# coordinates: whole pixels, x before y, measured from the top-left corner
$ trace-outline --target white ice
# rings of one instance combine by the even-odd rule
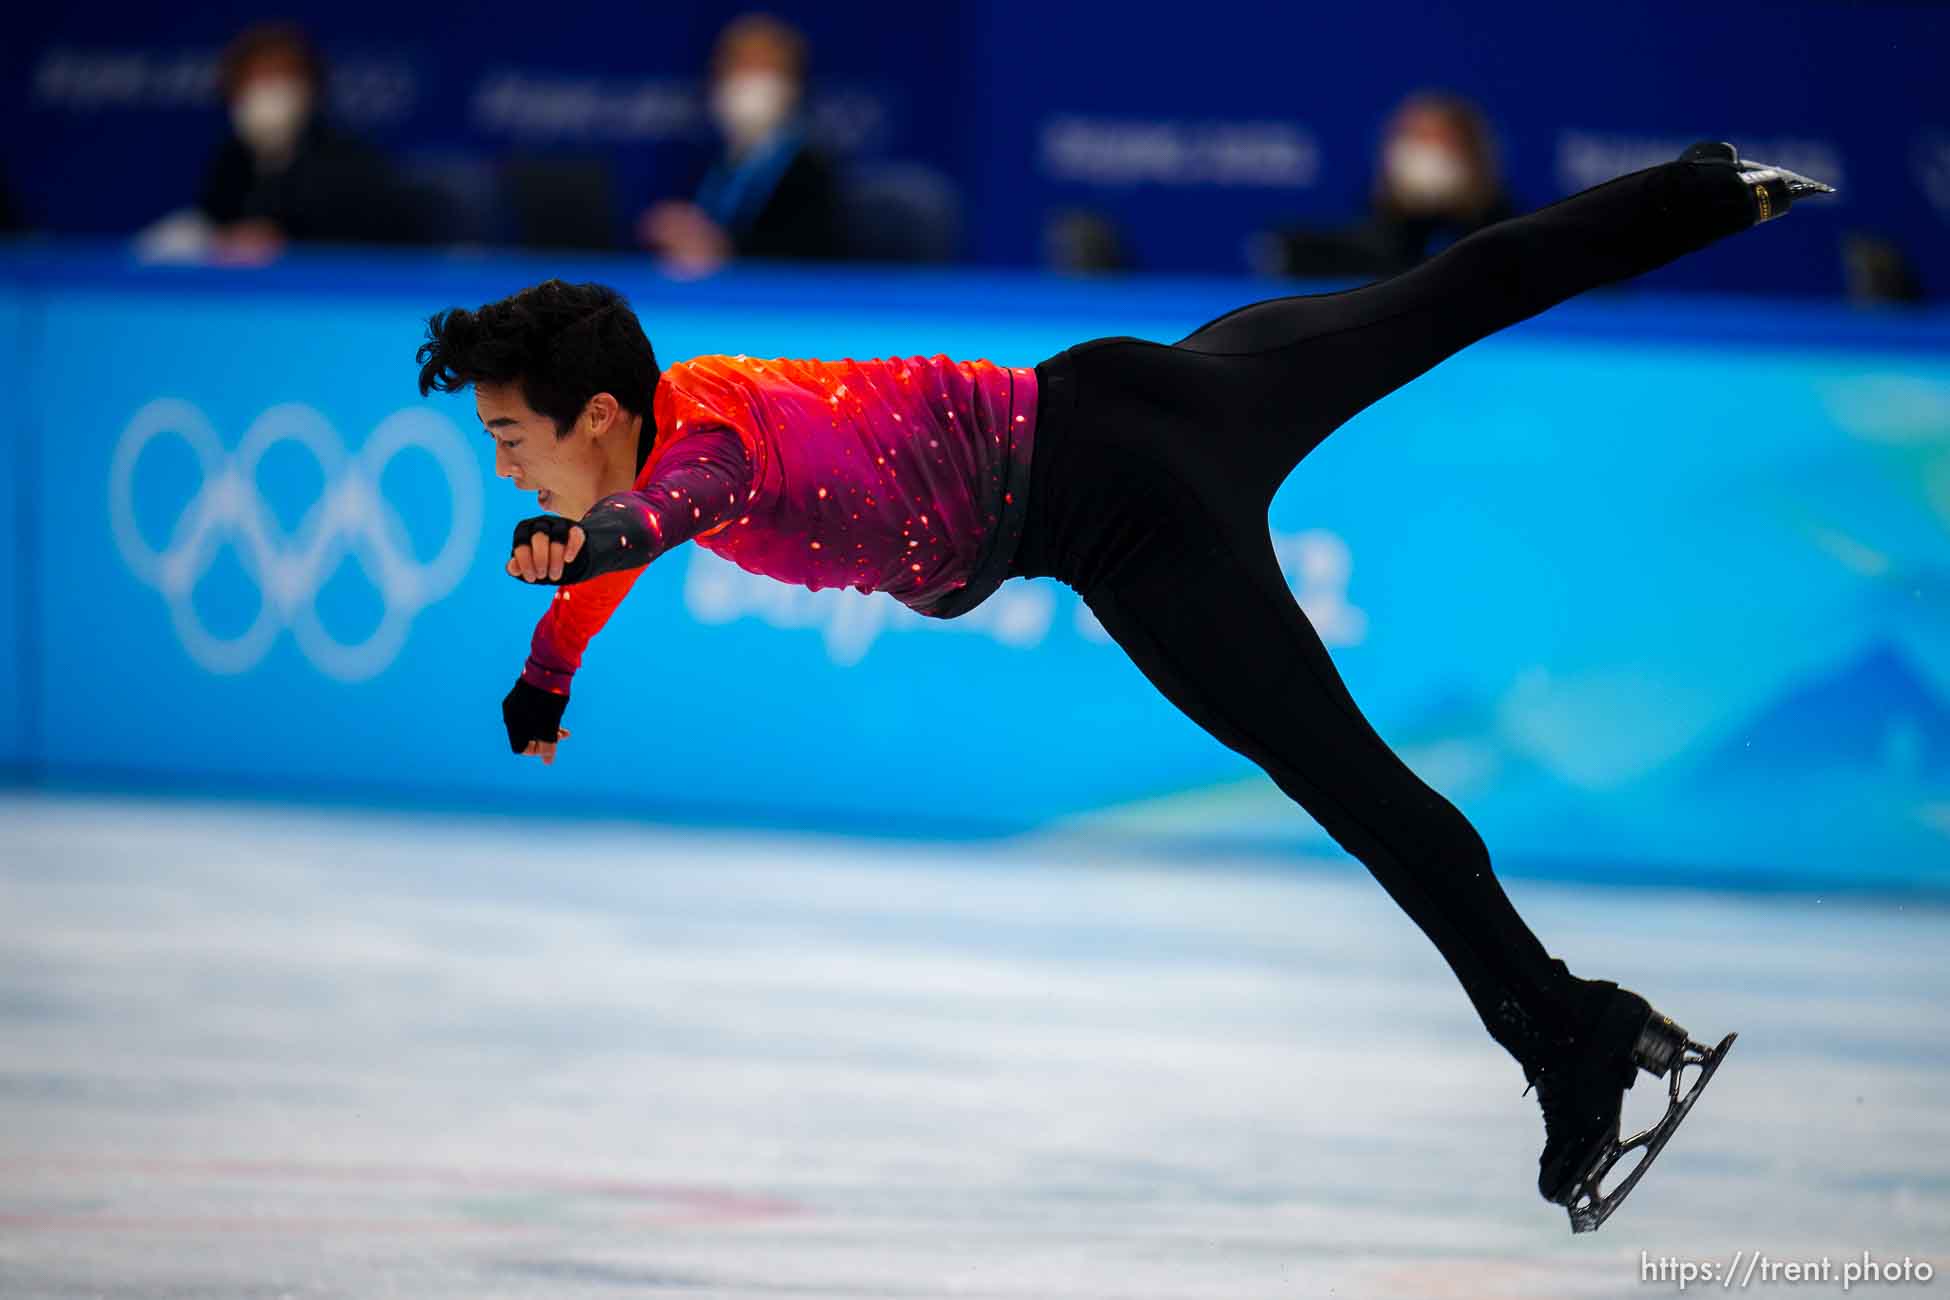
[[[1950,1272],[1950,914],[1924,905],[1506,883],[1519,908],[1573,970],[1634,986],[1705,1040],[1737,1028],[1740,1042],[1662,1158],[1602,1232],[1579,1238],[1534,1189],[1541,1115],[1432,948],[1356,864],[1140,860],[1051,839],[972,847],[558,822],[17,796],[0,799],[0,1296],[29,1297],[934,1297],[1643,1297],[1679,1287],[1642,1279],[1642,1254],[1721,1262],[1756,1249],[1781,1260],[1926,1258]],[[1743,1294],[1842,1294],[1838,1283],[1736,1287]],[[1655,1113],[1649,1078],[1629,1096],[1628,1121]]]

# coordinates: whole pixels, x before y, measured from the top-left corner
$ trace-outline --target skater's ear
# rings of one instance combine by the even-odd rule
[[[621,403],[609,392],[603,391],[595,394],[588,400],[574,428],[561,431],[560,437],[580,429],[586,430],[591,437],[600,437],[616,427],[626,418]]]

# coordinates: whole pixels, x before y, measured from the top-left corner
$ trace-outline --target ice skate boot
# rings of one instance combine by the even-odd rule
[[[1680,154],[1679,161],[1705,165],[1722,165],[1734,168],[1742,181],[1747,184],[1756,225],[1785,214],[1794,200],[1814,194],[1835,193],[1832,186],[1770,164],[1740,159],[1734,146],[1727,142],[1699,141]]]
[[[1738,1035],[1730,1033],[1712,1049],[1690,1039],[1685,1030],[1652,1009],[1642,997],[1603,980],[1592,983],[1608,991],[1594,1017],[1569,1046],[1537,1067],[1526,1066],[1526,1076],[1538,1094],[1548,1134],[1540,1161],[1539,1192],[1548,1200],[1567,1207],[1573,1233],[1595,1231],[1625,1199],[1684,1118]],[[1669,1080],[1669,1102],[1665,1116],[1651,1127],[1622,1140],[1619,1134],[1624,1095],[1640,1069]],[[1623,1156],[1641,1147],[1645,1153],[1615,1189],[1603,1191],[1602,1181]],[[1690,1090],[1681,1097],[1681,1076],[1687,1065],[1700,1067]]]

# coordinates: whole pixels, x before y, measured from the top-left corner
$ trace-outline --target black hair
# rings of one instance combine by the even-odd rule
[[[795,27],[773,14],[762,12],[751,12],[736,17],[720,31],[715,41],[710,59],[711,71],[715,74],[739,44],[755,40],[772,42],[785,57],[795,81],[802,86],[806,83],[810,69],[810,47],[804,35]]]
[[[262,54],[276,51],[291,53],[303,67],[307,81],[315,94],[324,86],[327,73],[325,62],[318,48],[304,28],[293,22],[276,21],[255,23],[236,34],[220,54],[218,62],[218,84],[226,99],[234,96],[239,86],[242,74],[251,60]]]
[[[427,321],[427,339],[418,350],[420,393],[457,391],[472,384],[518,382],[527,405],[556,424],[557,437],[565,434],[595,394],[606,391],[631,414],[648,417],[660,370],[650,343],[624,297],[614,289],[595,283],[572,284],[554,278],[472,311],[458,307],[437,312]]]

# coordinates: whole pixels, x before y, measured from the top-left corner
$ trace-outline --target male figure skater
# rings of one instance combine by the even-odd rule
[[[1169,345],[1120,336],[1081,342],[1029,369],[929,358],[829,362],[704,355],[660,371],[635,314],[611,289],[550,281],[478,309],[436,313],[419,354],[421,392],[474,387],[479,418],[496,442],[496,469],[549,511],[516,526],[507,573],[558,587],[503,711],[512,751],[553,763],[570,685],[584,650],[647,563],[687,539],[779,581],[887,593],[927,616],[954,617],[975,607],[1009,577],[1051,576],[1075,589],[1149,681],[1220,742],[1249,757],[1371,871],[1447,959],[1492,1037],[1515,1057],[1538,1094],[1546,1125],[1538,1191],[1568,1209],[1574,1232],[1597,1229],[1650,1166],[1735,1038],[1708,1049],[1629,989],[1576,977],[1547,953],[1502,892],[1479,834],[1456,808],[1417,777],[1366,722],[1280,572],[1266,522],[1271,498],[1295,465],[1345,420],[1468,344],[1582,291],[1638,274],[1786,212],[1795,199],[1831,188],[1704,141],[1680,156],[1474,233],[1411,271],[1349,292],[1279,298],[1238,308]],[[1669,1111],[1654,1128],[1620,1141],[1622,1096],[1641,1070],[1669,1079]],[[1622,1154],[1647,1153],[1614,1190],[1600,1184]],[[1684,1067],[1700,1071],[1682,1098]]]

